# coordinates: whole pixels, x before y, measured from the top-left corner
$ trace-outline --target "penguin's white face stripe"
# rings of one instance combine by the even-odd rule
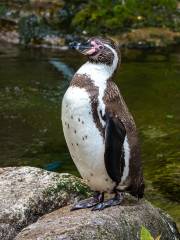
[[[114,58],[112,66],[109,66],[112,68],[112,72],[114,72],[116,70],[118,63],[119,60],[117,52],[110,46],[108,44],[104,44],[104,46],[105,46],[111,50],[113,52]]]

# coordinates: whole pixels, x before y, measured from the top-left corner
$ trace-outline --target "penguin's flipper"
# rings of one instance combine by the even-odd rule
[[[105,152],[104,156],[105,162],[105,166],[108,174],[110,178],[118,184],[121,180],[121,178],[124,166],[124,154],[123,145],[126,134],[126,131],[124,126],[122,122],[117,118],[111,114],[107,113],[105,119],[106,119],[105,136]]]

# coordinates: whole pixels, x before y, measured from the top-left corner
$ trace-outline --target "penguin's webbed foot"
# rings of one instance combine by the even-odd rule
[[[104,198],[104,193],[101,193],[97,192],[93,197],[86,199],[80,201],[74,205],[71,209],[71,211],[82,209],[89,208],[93,207],[102,202],[103,202]]]
[[[117,192],[114,198],[107,200],[108,201],[101,202],[95,205],[92,209],[92,211],[101,210],[102,210],[109,207],[114,206],[120,205],[122,202],[124,198],[124,193],[120,192]]]

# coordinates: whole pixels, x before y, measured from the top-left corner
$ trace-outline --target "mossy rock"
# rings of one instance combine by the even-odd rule
[[[89,189],[81,179],[69,174],[62,174],[51,172],[36,168],[30,167],[10,167],[6,168],[0,168],[0,203],[1,201],[0,210],[0,239],[7,240],[13,239],[20,230],[24,227],[36,221],[39,217],[56,209],[66,205],[72,203],[76,200],[82,199],[90,195],[91,193]]]

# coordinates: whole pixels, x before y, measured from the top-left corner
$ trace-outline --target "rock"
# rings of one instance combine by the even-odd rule
[[[7,168],[1,168],[0,171],[0,240],[8,240],[13,239],[22,228],[36,221],[38,217],[50,212],[54,210],[61,207],[73,202],[74,200],[89,196],[89,190],[85,184],[79,179],[69,174],[62,174],[50,172],[41,169],[30,167],[11,167]]]
[[[151,204],[144,200],[138,201],[127,195],[126,199],[121,206],[113,207],[100,211],[93,212],[89,209],[70,212],[70,207],[65,207],[55,211],[42,217],[35,223],[22,230],[22,231],[14,240],[88,240],[140,240],[140,233],[142,225],[146,227],[151,233],[154,238],[161,234],[161,240],[172,240],[179,239],[178,231],[175,224],[171,218],[167,215],[151,205]]]
[[[20,240],[42,240],[46,239],[53,240],[57,239],[72,240],[101,239],[106,240],[110,239],[133,240],[140,239],[140,231],[143,224],[151,233],[155,237],[161,234],[161,240],[169,240],[178,239],[179,235],[175,224],[171,218],[163,212],[144,200],[139,201],[128,195],[121,206],[114,207],[98,212],[93,212],[89,209],[70,212],[70,207],[63,207],[84,197],[89,197],[92,193],[82,180],[69,174],[62,174],[50,172],[44,170],[31,167],[9,167],[9,168],[0,168],[0,239],[5,240],[9,240],[13,239]]]
[[[56,36],[57,35],[47,35],[43,38],[42,43],[42,44],[54,46],[64,46],[65,44],[65,38]]]
[[[19,33],[15,30],[11,31],[0,31],[0,41],[2,41],[14,44],[19,44]]]
[[[161,48],[166,47],[172,45],[179,44],[180,40],[180,32],[175,32],[168,28],[148,27],[145,28],[133,29],[132,30],[128,32],[123,33],[115,36],[112,36],[113,39],[120,43],[122,47],[135,48],[139,49],[154,48]]]

